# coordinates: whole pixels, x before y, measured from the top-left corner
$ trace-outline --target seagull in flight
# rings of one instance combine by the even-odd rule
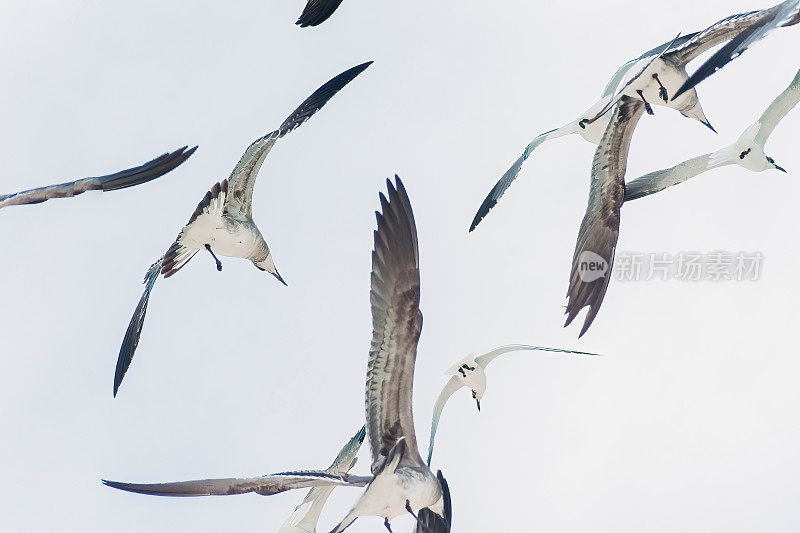
[[[131,492],[167,496],[225,495],[252,492],[269,495],[294,489],[343,485],[367,487],[351,510],[331,533],[341,533],[360,516],[383,517],[385,527],[391,532],[390,520],[408,512],[419,522],[418,513],[425,508],[445,520],[443,479],[433,474],[419,454],[412,413],[413,382],[417,348],[421,330],[419,257],[417,231],[409,198],[400,178],[395,176],[395,183],[387,180],[388,193],[380,195],[381,212],[376,212],[377,229],[374,233],[370,298],[372,313],[373,334],[368,358],[365,396],[366,430],[372,455],[371,477],[321,471],[294,471],[253,478],[206,480],[157,484],[132,484],[103,480],[106,485]]]
[[[684,115],[697,120],[716,132],[704,116],[694,87],[739,56],[753,44],[763,38],[773,29],[797,24],[800,20],[800,0],[787,0],[768,9],[734,15],[721,20],[702,31],[692,34],[688,38],[678,39],[663,50],[656,49],[650,56],[646,54],[637,59],[636,64],[642,67],[629,69],[630,75],[622,81],[616,93],[594,118],[586,119],[585,124],[589,124],[606,113],[625,95],[642,101],[648,114],[653,115],[652,105],[661,105],[676,109]],[[687,65],[702,54],[722,43],[727,43],[690,76],[686,72]]]
[[[251,261],[257,269],[270,273],[282,284],[287,285],[277,270],[268,246],[252,217],[252,199],[255,182],[264,160],[278,139],[295,129],[320,109],[340,90],[367,68],[372,61],[354,67],[338,75],[320,87],[291,113],[279,128],[255,140],[246,150],[228,178],[214,185],[199,204],[186,225],[164,255],[151,266],[145,278],[145,291],[138,304],[125,335],[116,366],[114,381],[114,397],[117,393],[125,374],[130,366],[140,336],[151,291],[159,273],[168,279],[185,266],[200,250],[205,250],[213,257],[218,271],[222,271],[222,264],[217,255],[242,258]]]
[[[586,332],[597,315],[608,285],[619,233],[620,211],[625,195],[624,179],[631,140],[637,124],[646,110],[642,100],[624,96],[613,109],[611,121],[595,153],[591,174],[591,181],[588,206],[580,228],[574,254],[568,292],[567,317],[565,327],[571,323],[583,307],[590,306],[580,336]]]
[[[754,172],[773,170],[787,172],[765,153],[765,145],[774,130],[780,122],[800,101],[800,70],[791,83],[771,104],[756,123],[747,128],[734,144],[721,150],[694,158],[668,169],[657,171],[626,183],[624,200],[628,201],[655,193],[685,181],[704,172],[724,166],[736,164]]]
[[[527,345],[515,344],[500,347],[477,357],[471,355],[457,362],[445,374],[452,376],[442,390],[435,404],[432,418],[427,463],[430,467],[434,446],[434,441],[438,426],[445,404],[454,393],[463,387],[469,388],[480,412],[481,400],[487,388],[487,379],[485,370],[489,363],[501,355],[517,351],[540,351],[584,355],[597,355],[592,353],[552,348],[539,347]]]
[[[308,0],[308,1],[302,13],[295,24],[303,28],[311,26],[316,26],[327,20],[336,10],[344,0]]]
[[[194,153],[197,147],[189,149],[185,146],[170,153],[166,153],[142,165],[111,174],[98,177],[91,177],[65,183],[32,189],[11,194],[0,194],[0,209],[8,206],[38,204],[50,199],[77,196],[87,191],[98,190],[106,192],[130,187],[148,182],[164,175],[178,167]]]
[[[639,74],[646,69],[670,47],[685,43],[693,37],[691,35],[677,38],[670,42],[662,44],[639,57],[629,61],[619,68],[607,85],[602,98],[580,116],[559,128],[542,133],[529,143],[523,153],[499,180],[484,200],[473,219],[469,231],[473,231],[506,192],[519,173],[524,163],[536,148],[546,141],[569,135],[576,134],[595,145],[599,144],[611,118],[608,112],[622,96],[618,89],[624,81],[637,78],[629,73],[637,67]],[[708,123],[699,102],[688,96],[686,114],[704,123]]]

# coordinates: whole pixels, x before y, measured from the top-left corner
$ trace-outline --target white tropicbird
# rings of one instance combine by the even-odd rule
[[[587,209],[580,228],[574,254],[568,292],[567,317],[565,327],[571,323],[583,307],[590,306],[580,336],[586,332],[598,313],[610,279],[614,256],[619,234],[620,210],[624,199],[625,187],[624,179],[631,140],[636,126],[645,110],[645,104],[640,100],[624,96],[613,109],[611,121],[595,153],[591,174],[591,183]]]
[[[162,176],[176,168],[192,155],[197,147],[189,149],[185,146],[175,151],[164,154],[142,165],[112,174],[98,177],[91,177],[65,183],[32,189],[10,194],[0,194],[0,208],[18,205],[26,205],[42,203],[50,199],[77,196],[87,191],[96,190],[106,192],[130,187],[148,182]]]
[[[439,423],[445,404],[454,393],[463,387],[471,389],[472,398],[476,401],[478,412],[481,408],[481,400],[487,389],[487,379],[485,370],[489,363],[502,354],[517,351],[540,351],[584,355],[598,355],[592,353],[552,348],[539,347],[527,345],[514,344],[500,347],[477,357],[471,355],[457,362],[445,374],[452,376],[442,390],[435,404],[432,418],[427,463],[430,467],[434,446],[434,442]]]
[[[265,159],[277,140],[298,127],[320,109],[339,91],[370,65],[371,61],[349,69],[330,80],[318,89],[299,106],[278,128],[253,142],[244,153],[228,178],[214,185],[199,204],[188,222],[164,256],[151,266],[145,279],[146,287],[127,329],[119,354],[114,376],[114,397],[117,392],[124,376],[131,363],[142,329],[150,294],[159,272],[166,278],[172,276],[190,261],[203,248],[211,254],[220,272],[223,267],[217,255],[247,259],[259,270],[268,272],[286,286],[275,265],[269,248],[252,217],[252,198],[256,179]]]
[[[295,23],[303,28],[311,26],[316,26],[327,20],[337,9],[343,0],[308,0],[303,12]]]
[[[709,170],[724,166],[736,164],[754,172],[758,172],[775,169],[786,172],[783,168],[776,164],[774,159],[765,154],[765,145],[777,125],[800,101],[800,71],[799,70],[791,83],[771,104],[756,123],[747,128],[733,145],[712,153],[693,158],[671,168],[654,172],[628,182],[625,187],[625,202],[655,193],[680,183]]]
[[[378,226],[374,234],[370,299],[373,319],[373,336],[369,353],[365,395],[366,427],[372,456],[371,475],[366,477],[320,471],[292,471],[254,478],[211,480],[156,484],[137,484],[103,481],[106,485],[126,491],[165,496],[235,494],[250,492],[268,495],[292,489],[338,485],[367,487],[349,513],[334,529],[332,533],[341,533],[360,516],[376,516],[384,518],[384,525],[391,531],[389,520],[407,512],[416,517],[420,510],[427,508],[444,520],[444,495],[441,481],[430,470],[420,456],[413,423],[412,402],[413,381],[417,347],[421,331],[419,258],[417,233],[410,201],[401,180],[396,176],[396,185],[387,180],[389,197],[380,194],[381,212],[376,212]]]

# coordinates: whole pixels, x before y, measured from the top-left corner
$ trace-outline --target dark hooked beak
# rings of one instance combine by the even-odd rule
[[[288,285],[283,279],[277,270],[276,268],[276,270],[273,274],[274,277],[285,286],[289,286]]]

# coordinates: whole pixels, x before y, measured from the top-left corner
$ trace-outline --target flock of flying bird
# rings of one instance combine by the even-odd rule
[[[383,517],[385,527],[391,532],[390,520],[407,512],[415,517],[417,532],[449,532],[453,521],[449,488],[442,473],[430,470],[436,432],[445,403],[461,387],[469,388],[478,408],[487,386],[486,367],[496,356],[515,351],[534,350],[586,355],[591,353],[514,344],[456,362],[434,407],[426,462],[420,455],[412,415],[412,390],[418,342],[422,326],[418,240],[410,199],[399,176],[387,181],[387,194],[381,193],[374,240],[370,296],[373,335],[367,365],[365,424],[325,470],[297,470],[249,478],[210,479],[172,483],[138,484],[102,480],[106,485],[131,492],[163,496],[233,495],[252,492],[266,496],[294,489],[312,489],[279,531],[313,533],[325,502],[336,486],[366,487],[358,501],[331,533],[342,532],[360,516]],[[628,150],[637,123],[645,113],[653,115],[653,105],[670,107],[714,130],[701,107],[695,87],[772,30],[800,23],[800,0],[788,0],[771,8],[727,17],[700,32],[678,37],[626,63],[615,73],[600,100],[579,118],[535,138],[489,193],[469,226],[472,232],[505,193],[534,149],[546,140],[575,133],[598,146],[592,164],[589,202],[577,239],[569,285],[566,326],[588,305],[589,309],[580,336],[585,333],[597,315],[607,288],[619,233],[622,203],[655,193],[712,169],[735,164],[756,172],[773,169],[787,172],[765,153],[765,145],[776,126],[800,100],[800,73],[733,145],[625,183]],[[252,193],[262,163],[278,139],[300,126],[372,63],[367,61],[332,78],[298,106],[278,128],[255,140],[246,150],[228,178],[212,186],[167,251],[147,271],[144,290],[124,337],[115,371],[113,392],[116,396],[140,338],[151,291],[159,275],[168,278],[185,266],[198,252],[207,251],[222,271],[218,255],[246,259],[284,284],[268,246],[252,218]],[[171,171],[188,159],[197,148],[184,147],[122,172],[0,196],[0,208],[77,195],[90,190],[112,191],[146,183]],[[331,16],[343,0],[310,0],[297,23],[301,27],[316,26]],[[602,278],[586,281],[580,274],[581,255],[590,252],[601,257],[610,265]],[[363,439],[368,438],[372,459],[370,476],[350,475]],[[687,64],[716,45],[723,45],[689,77]]]

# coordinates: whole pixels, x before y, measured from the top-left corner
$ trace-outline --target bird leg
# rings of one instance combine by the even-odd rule
[[[389,532],[389,533],[393,533],[391,527],[389,523],[388,518],[385,518],[384,525]]]
[[[214,253],[211,248],[209,244],[205,244],[205,248],[207,249],[214,259],[216,263],[216,267],[218,271],[222,272],[222,264],[221,262]]]
[[[654,112],[651,105],[650,104],[645,98],[642,90],[637,90],[636,92],[640,97],[643,102],[644,102],[646,111],[649,115],[654,115]]]
[[[414,518],[417,522],[419,522],[419,518],[418,517],[413,511],[410,506],[410,501],[408,500],[406,500],[405,508]]]
[[[668,93],[666,88],[659,79],[658,74],[653,74],[653,79],[655,79],[659,86],[660,87],[659,92],[659,97],[665,102],[669,102],[669,100]]]

